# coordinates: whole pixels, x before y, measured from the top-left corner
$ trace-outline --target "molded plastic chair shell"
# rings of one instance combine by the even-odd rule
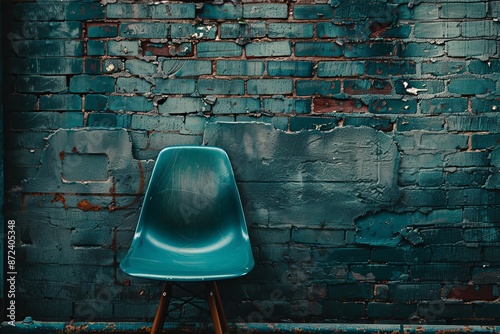
[[[120,268],[129,275],[148,279],[184,281],[217,280],[238,277],[246,274],[255,266],[240,198],[229,159],[226,153],[220,148],[204,146],[176,146],[163,149],[158,156],[145,196],[136,231],[127,255],[120,264]]]

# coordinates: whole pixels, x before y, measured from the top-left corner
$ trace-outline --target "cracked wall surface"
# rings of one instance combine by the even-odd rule
[[[17,280],[16,315],[18,319],[96,321],[150,321],[157,307],[161,284],[125,276],[118,267],[131,242],[154,161],[162,148],[174,145],[211,145],[223,147],[231,158],[245,210],[257,266],[248,276],[220,283],[228,319],[240,322],[302,322],[498,324],[500,263],[499,122],[500,93],[499,1],[422,1],[404,0],[176,2],[166,1],[21,1],[2,2],[4,109],[5,219],[16,221]],[[210,322],[206,313],[186,306],[171,312],[171,319]]]

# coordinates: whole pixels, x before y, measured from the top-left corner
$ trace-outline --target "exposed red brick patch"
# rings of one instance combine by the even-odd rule
[[[485,300],[489,301],[494,300],[498,298],[494,293],[493,287],[490,285],[467,285],[465,286],[456,286],[452,287],[448,293],[447,298],[452,299],[459,299],[465,301]]]
[[[362,102],[358,100],[348,99],[350,100],[343,100],[331,98],[314,98],[313,103],[314,109],[314,113],[319,113],[319,114],[336,112],[343,113],[364,113],[368,112],[368,106]]]

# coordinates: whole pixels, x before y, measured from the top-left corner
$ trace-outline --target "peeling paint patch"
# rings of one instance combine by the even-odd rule
[[[101,208],[101,206],[91,204],[87,199],[83,199],[77,203],[77,208],[83,211],[99,211]]]

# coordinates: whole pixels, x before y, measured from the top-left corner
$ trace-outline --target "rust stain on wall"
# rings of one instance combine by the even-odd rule
[[[82,199],[84,200],[79,201],[77,205],[77,208],[83,211],[99,211],[101,208],[101,206],[92,204],[86,199]]]

